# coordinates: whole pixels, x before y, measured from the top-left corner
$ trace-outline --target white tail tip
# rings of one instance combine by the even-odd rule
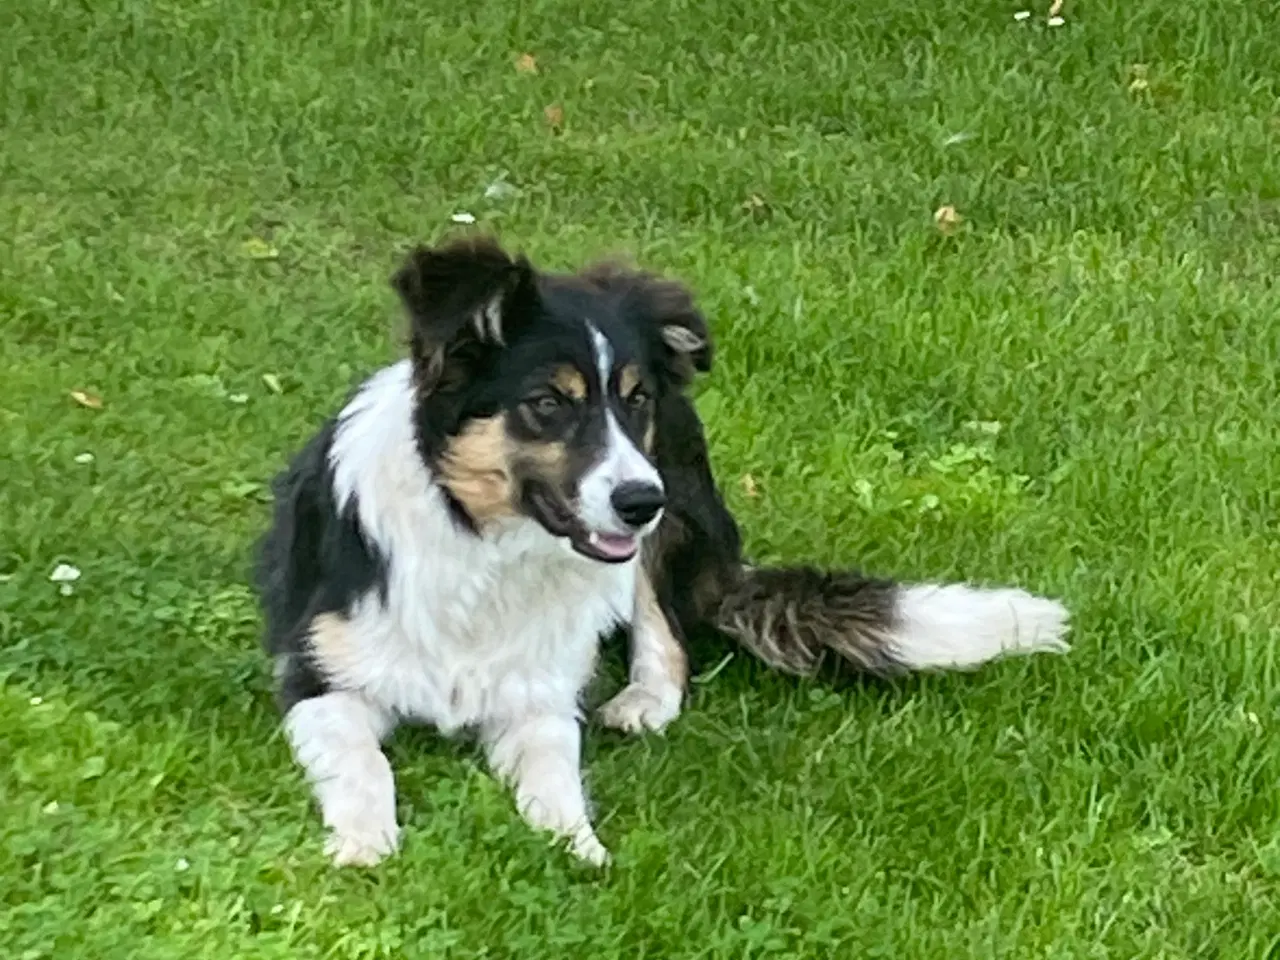
[[[903,587],[897,606],[897,626],[891,640],[898,661],[913,669],[969,669],[1006,655],[1046,652],[1065,653],[1071,648],[1064,638],[1068,630],[1069,613],[1060,603],[1013,588],[983,589],[960,584],[943,585],[914,585]]]

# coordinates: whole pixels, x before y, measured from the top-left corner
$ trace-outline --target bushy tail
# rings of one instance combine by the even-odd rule
[[[970,669],[1004,655],[1067,651],[1068,611],[1057,602],[1011,588],[983,589],[962,584],[936,585],[904,585],[847,572],[828,572],[799,568],[746,568],[740,581],[721,600],[712,618],[714,625],[772,667],[795,675],[812,675],[827,658],[837,657],[859,670],[883,676],[928,669]]]

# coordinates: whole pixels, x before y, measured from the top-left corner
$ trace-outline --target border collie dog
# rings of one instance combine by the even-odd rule
[[[371,376],[276,481],[273,525],[261,545],[258,578],[287,737],[316,794],[335,864],[372,864],[397,848],[394,776],[380,744],[401,721],[426,722],[446,734],[466,730],[477,734],[495,773],[511,783],[524,818],[566,840],[576,855],[598,865],[609,857],[590,824],[580,769],[580,696],[594,671],[600,639],[621,627],[630,631],[629,683],[599,711],[604,724],[629,731],[660,730],[678,715],[688,674],[683,638],[694,627],[716,628],[776,669],[811,676],[826,658],[881,676],[914,669],[972,668],[1006,653],[1066,650],[1067,612],[1058,603],[1014,589],[898,584],[853,573],[746,566],[738,532],[714,482],[701,423],[683,389],[712,363],[707,323],[682,285],[622,267],[595,266],[573,275],[544,274],[485,238],[414,251],[392,281],[410,317],[410,357]]]

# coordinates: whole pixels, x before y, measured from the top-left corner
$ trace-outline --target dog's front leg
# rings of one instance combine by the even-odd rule
[[[355,691],[335,691],[297,702],[285,716],[285,729],[295,757],[306,772],[318,799],[324,823],[331,831],[325,850],[337,865],[372,865],[394,851],[398,845],[394,777],[388,760],[379,744],[392,727],[390,716]]]
[[[484,733],[490,762],[495,772],[513,785],[520,813],[534,827],[551,831],[569,840],[572,851],[579,857],[595,865],[603,865],[610,857],[596,836],[589,821],[580,770],[580,728],[575,716],[537,714],[485,725]]]
[[[606,726],[632,733],[648,730],[660,732],[679,715],[688,670],[686,654],[658,600],[648,575],[642,571],[637,581],[635,616],[632,625],[628,685],[599,709],[598,716]]]

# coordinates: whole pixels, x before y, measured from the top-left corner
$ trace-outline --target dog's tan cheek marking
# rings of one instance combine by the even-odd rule
[[[645,430],[643,437],[643,441],[644,449],[647,454],[652,454],[656,435],[656,421],[651,418]]]
[[[578,401],[585,400],[588,390],[587,381],[582,372],[573,366],[566,364],[556,368],[550,379],[550,383],[565,396]]]
[[[513,445],[512,452],[512,460],[519,464],[519,471],[522,475],[534,477],[558,490],[562,490],[568,478],[569,462],[568,448],[563,442],[557,441],[544,442],[527,441]]]
[[[469,423],[462,432],[450,440],[439,465],[440,481],[477,523],[512,515],[514,511],[509,446],[504,414]]]

